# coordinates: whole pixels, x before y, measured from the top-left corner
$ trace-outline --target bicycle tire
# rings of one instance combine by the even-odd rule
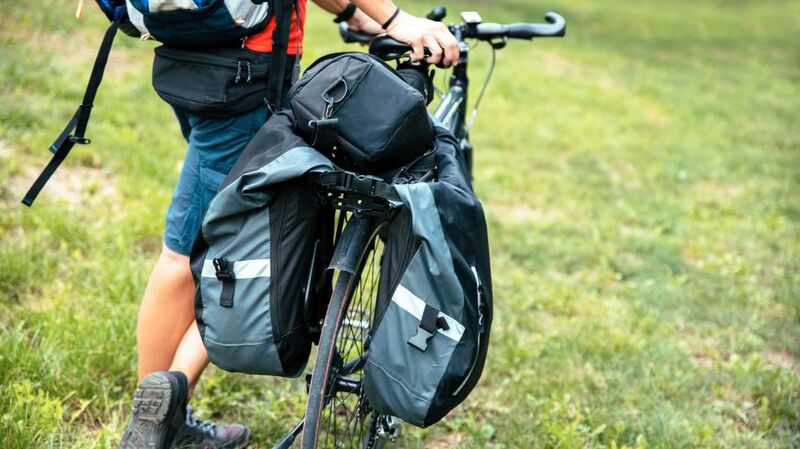
[[[362,283],[366,276],[373,276],[374,288],[369,293],[373,296],[368,306],[374,312],[374,296],[377,291],[377,282],[378,272],[373,271],[378,268],[370,263],[378,263],[382,253],[379,232],[386,223],[377,223],[373,228],[370,236],[361,250],[355,273],[340,271],[335,286],[322,327],[316,361],[313,371],[309,388],[302,442],[302,449],[313,449],[334,447],[378,449],[383,446],[376,436],[376,426],[371,423],[374,412],[366,406],[365,414],[360,418],[356,415],[356,421],[360,420],[363,433],[355,435],[347,430],[350,441],[341,441],[335,434],[330,442],[330,429],[322,429],[323,424],[333,419],[333,426],[336,427],[336,416],[339,412],[337,404],[337,392],[333,391],[332,381],[338,384],[335,370],[347,364],[347,360],[337,360],[337,345],[342,335],[341,331],[350,312],[354,297],[364,290]],[[362,413],[365,399],[363,392],[359,387],[360,391],[348,393],[350,399],[357,398],[356,413]],[[365,329],[367,334],[371,331],[372,323],[370,315],[369,327]],[[365,274],[364,270],[368,265],[372,272]],[[327,436],[324,441],[319,441],[322,434]],[[350,419],[346,425],[350,425]]]

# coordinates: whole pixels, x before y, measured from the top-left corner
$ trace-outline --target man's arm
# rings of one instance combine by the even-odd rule
[[[364,11],[367,15],[379,23],[384,24],[394,16],[390,23],[386,28],[387,34],[397,40],[411,45],[414,51],[411,56],[413,60],[425,60],[430,63],[437,63],[441,61],[444,65],[450,66],[458,63],[459,53],[457,41],[444,24],[411,15],[402,11],[395,15],[398,8],[392,0],[352,0],[354,4]],[[425,47],[429,49],[432,55],[425,59],[424,52]]]
[[[378,34],[384,31],[390,36],[399,41],[409,44],[413,49],[412,60],[425,60],[430,63],[442,63],[448,66],[458,63],[459,51],[457,42],[444,24],[414,16],[399,10],[392,0],[351,0],[359,8],[348,22],[350,28],[372,34]],[[345,0],[312,0],[327,11],[337,15],[343,11],[349,2]],[[424,52],[425,47],[429,49],[431,56],[425,59]],[[385,24],[389,22],[385,31],[379,24]]]
[[[361,9],[357,9],[352,17],[347,20],[348,27],[353,30],[375,35],[380,34],[384,32],[379,23],[369,17]],[[347,0],[312,0],[318,5],[325,10],[330,13],[337,16],[345,11],[350,2]]]

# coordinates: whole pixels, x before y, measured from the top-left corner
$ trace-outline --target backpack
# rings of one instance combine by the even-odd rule
[[[242,97],[249,100],[243,106],[251,106],[253,96],[265,91],[272,106],[283,104],[283,85],[292,12],[297,0],[95,0],[111,23],[105,34],[97,54],[82,102],[66,126],[50,147],[53,157],[23,198],[22,203],[31,206],[41,190],[55,171],[65,159],[75,144],[87,144],[91,142],[85,135],[95,96],[100,85],[111,48],[118,28],[131,37],[153,38],[172,48],[207,51],[214,48],[238,46],[241,39],[263,30],[274,14],[277,26],[273,35],[274,42],[269,74],[264,74],[264,88],[253,84],[249,75],[246,83],[250,89],[246,94],[233,95],[231,105],[237,105]],[[251,70],[250,60],[229,60],[231,67],[225,70],[233,77],[241,67],[241,62],[247,63],[246,70],[249,74]],[[239,113],[236,108],[232,107],[224,113]],[[229,86],[224,85],[220,89],[228,90]]]
[[[134,26],[142,38],[153,38],[172,47],[197,49],[206,46],[216,46],[236,43],[245,37],[263,30],[266,26],[273,10],[273,0],[240,0],[236,1],[214,0],[125,0],[130,23]],[[120,0],[97,0],[102,5],[107,3],[118,4]]]
[[[290,90],[288,94],[291,108],[297,119],[298,132],[308,140],[313,147],[328,155],[341,167],[371,174],[379,174],[407,164],[430,150],[433,137],[433,125],[426,108],[426,98],[385,62],[373,55],[357,52],[347,52],[321,57],[307,69],[304,75]]]
[[[291,115],[281,111],[270,118],[243,152],[210,204],[192,250],[191,267],[196,286],[195,301],[196,320],[211,362],[228,371],[293,377],[301,373],[309,357],[311,341],[305,316],[305,302],[313,302],[315,291],[310,281],[324,259],[320,254],[325,223],[312,186],[304,174],[335,170],[332,163],[294,134]]]
[[[438,127],[435,142],[436,175],[434,181],[394,185],[403,207],[387,229],[377,297],[376,314],[364,374],[364,389],[370,406],[380,412],[398,417],[416,426],[427,427],[437,422],[464,400],[479,380],[486,358],[492,319],[492,289],[486,221],[481,205],[471,189],[468,172],[456,140],[449,132]]]

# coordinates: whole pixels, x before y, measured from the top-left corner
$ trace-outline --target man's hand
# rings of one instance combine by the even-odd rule
[[[384,31],[379,23],[368,16],[362,11],[358,9],[350,20],[347,21],[348,26],[351,30],[358,31],[372,35],[382,34]]]
[[[435,64],[440,62],[446,66],[457,65],[460,53],[456,39],[442,23],[416,17],[401,11],[397,17],[388,27],[388,35],[397,40],[410,45],[414,49],[410,59],[419,61],[424,59],[429,63]],[[432,55],[425,58],[424,52],[426,47]]]

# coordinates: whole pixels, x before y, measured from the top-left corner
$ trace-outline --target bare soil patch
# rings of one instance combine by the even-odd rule
[[[72,205],[81,205],[93,199],[115,196],[118,192],[116,181],[112,173],[97,168],[66,166],[62,165],[50,179],[40,195],[57,199]],[[7,159],[17,158],[17,164],[21,167],[3,182],[0,200],[7,203],[20,201],[42,170],[45,162],[34,162],[29,160],[16,151],[6,142],[0,139],[0,163]]]

